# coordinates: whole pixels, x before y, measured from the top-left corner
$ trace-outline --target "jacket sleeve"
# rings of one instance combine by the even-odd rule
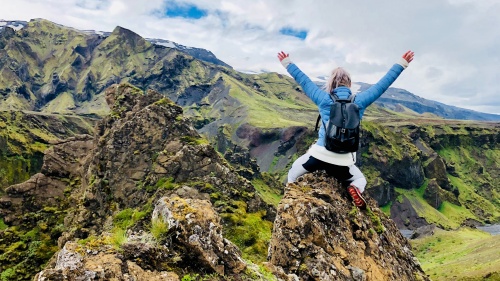
[[[405,68],[399,64],[395,64],[378,82],[370,87],[366,90],[356,95],[355,102],[360,108],[365,109],[370,105],[383,94],[398,77]]]
[[[309,77],[298,68],[294,63],[290,63],[286,68],[289,73],[302,88],[306,95],[317,105],[319,105],[321,100],[328,94],[320,89],[315,83],[311,81]]]

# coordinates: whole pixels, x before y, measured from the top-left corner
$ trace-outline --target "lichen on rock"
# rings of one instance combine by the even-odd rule
[[[322,173],[305,174],[297,183],[288,184],[283,198],[278,207],[272,238],[270,243],[268,259],[277,275],[281,273],[283,278],[303,280],[428,280],[411,250],[411,246],[398,230],[395,224],[378,209],[374,200],[370,197],[367,210],[358,210],[349,198],[346,189]]]

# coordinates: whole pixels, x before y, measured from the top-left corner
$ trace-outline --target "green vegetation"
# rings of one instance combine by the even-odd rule
[[[375,231],[380,234],[384,232],[386,230],[380,219],[378,215],[372,212],[372,211],[369,207],[366,209],[366,213],[370,219],[373,225]]]
[[[389,202],[389,203],[383,206],[381,206],[379,207],[381,211],[389,217],[391,216],[391,214],[390,210],[392,206],[393,202]]]
[[[246,203],[242,201],[232,201],[228,207],[230,211],[221,214],[222,219],[228,224],[225,228],[224,236],[237,245],[242,252],[244,258],[256,262],[262,262],[266,261],[268,244],[271,237],[272,223],[263,219],[266,211],[261,211],[254,213],[246,213]]]
[[[8,226],[6,225],[3,219],[4,218],[0,218],[0,231],[3,230],[7,229]]]
[[[120,249],[123,244],[127,242],[127,239],[126,230],[122,229],[123,228],[116,227],[115,229],[114,227],[111,237],[111,243],[115,248],[116,249]]]
[[[168,232],[169,228],[169,227],[168,223],[161,218],[157,218],[157,219],[152,220],[150,231],[153,236],[159,241],[163,238],[164,235]]]
[[[242,77],[242,81],[235,79],[234,76],[224,75],[224,79],[230,89],[230,95],[238,100],[244,105],[244,109],[239,111],[248,113],[248,123],[259,128],[282,128],[292,126],[299,126],[313,123],[317,113],[316,107],[306,96],[292,95],[289,93],[295,93],[297,85],[292,80],[284,80],[275,74],[256,76],[237,74]],[[274,94],[281,92],[285,94],[280,97]],[[278,88],[273,88],[277,85],[281,86]],[[233,109],[238,111],[238,108]],[[254,79],[253,83],[251,78]]]
[[[182,142],[186,144],[195,145],[208,145],[209,143],[210,142],[206,139],[205,138],[196,136],[197,137],[191,136],[182,136],[181,139]]]
[[[124,230],[125,230],[135,225],[138,221],[142,219],[148,215],[148,211],[141,211],[134,209],[133,209],[128,208],[123,210],[116,214],[113,218],[113,222],[115,226]]]
[[[255,188],[261,197],[265,202],[274,206],[277,207],[283,195],[280,193],[282,193],[282,189],[278,189],[269,185],[262,179],[257,178],[252,180],[252,183]]]
[[[20,111],[11,112],[7,111],[0,111],[0,153],[0,194],[2,194],[4,188],[10,185],[22,182],[28,179],[34,174],[40,171],[42,165],[43,153],[46,149],[50,147],[49,143],[56,140],[61,137],[68,137],[76,134],[89,133],[92,128],[91,122],[80,117],[67,117],[25,113]]]
[[[493,278],[500,278],[500,271],[498,267],[500,263],[500,257],[497,252],[500,246],[500,236],[492,236],[484,232],[467,228],[463,228],[456,231],[449,231],[437,230],[433,236],[426,237],[419,239],[411,240],[414,252],[418,258],[425,272],[434,280],[498,280]]]
[[[452,203],[446,202],[437,210],[427,203],[427,202],[423,197],[421,189],[426,187],[421,187],[420,189],[414,190],[409,190],[396,188],[396,192],[400,194],[410,201],[411,204],[419,216],[425,218],[429,223],[433,223],[445,229],[453,229],[459,227],[465,218],[469,217],[473,217],[469,211],[465,207],[453,205]],[[463,218],[461,215],[469,215]]]
[[[9,227],[0,219],[0,224],[4,225],[0,228],[0,280],[29,280],[33,277],[33,272],[38,272],[47,261],[58,249],[57,242],[51,237],[59,237],[64,230],[62,222],[64,218],[65,213],[49,208],[35,213],[28,213],[22,216],[19,220],[37,222],[33,225],[25,224],[21,226],[13,226]]]

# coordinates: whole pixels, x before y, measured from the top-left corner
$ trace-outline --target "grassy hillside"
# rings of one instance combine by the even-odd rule
[[[431,236],[411,241],[414,251],[426,273],[435,281],[444,280],[500,280],[500,256],[497,251],[500,246],[500,236],[493,236],[484,232],[467,228],[463,228],[456,231],[451,231],[437,230],[433,236]]]

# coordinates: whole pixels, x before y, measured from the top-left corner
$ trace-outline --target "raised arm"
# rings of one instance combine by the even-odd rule
[[[325,94],[327,95],[327,93],[321,90],[315,83],[311,81],[309,77],[304,73],[290,60],[289,55],[282,51],[278,54],[278,58],[282,64],[287,70],[288,72],[294,79],[302,88],[306,95],[318,106],[320,102],[323,99]]]
[[[400,61],[392,66],[390,70],[375,84],[366,90],[360,93],[356,97],[356,103],[363,109],[365,109],[383,94],[390,86],[399,76],[402,72],[409,64],[413,59],[415,53],[411,51],[407,51],[402,57]]]

